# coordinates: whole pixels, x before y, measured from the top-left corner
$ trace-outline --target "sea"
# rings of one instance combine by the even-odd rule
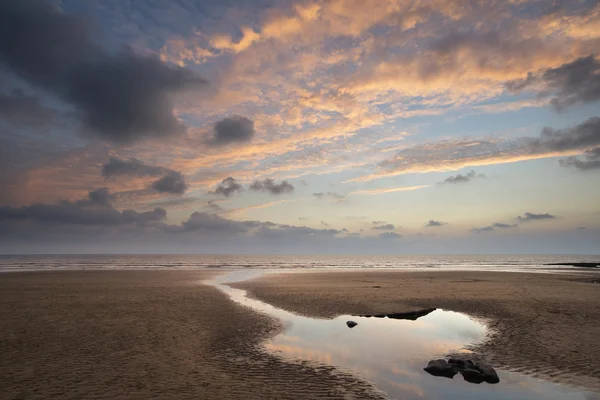
[[[51,270],[76,270],[93,269],[100,270],[123,269],[275,269],[298,270],[335,269],[417,269],[462,270],[517,271],[524,272],[563,272],[591,269],[568,266],[547,265],[555,263],[581,263],[600,262],[600,256],[596,255],[181,255],[165,254],[119,255],[97,254],[95,255],[0,255],[0,272]]]

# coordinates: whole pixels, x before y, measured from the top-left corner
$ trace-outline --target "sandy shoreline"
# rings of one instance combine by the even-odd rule
[[[90,399],[135,398],[144,399],[189,398],[226,399],[367,398],[372,395],[367,384],[327,366],[316,368],[311,363],[288,363],[264,351],[260,343],[282,329],[279,322],[234,303],[221,291],[200,282],[222,272],[212,271],[65,271],[14,273],[0,275],[0,399],[33,398]],[[232,285],[248,290],[251,295],[278,307],[309,316],[332,317],[341,314],[391,313],[433,307],[463,312],[487,320],[495,332],[490,341],[475,349],[494,365],[599,391],[600,369],[597,362],[600,332],[600,285],[590,282],[599,278],[593,274],[563,275],[487,272],[466,272],[346,271],[275,274]]]
[[[232,285],[247,290],[250,295],[263,301],[302,315],[328,318],[343,314],[370,314],[403,312],[421,308],[435,307],[465,313],[486,320],[493,332],[489,340],[475,349],[477,353],[499,367],[559,382],[600,390],[600,366],[597,361],[600,348],[600,284],[590,282],[598,279],[598,274],[579,273],[575,275],[496,272],[364,271],[275,274]]]
[[[327,367],[316,369],[300,363],[287,363],[261,350],[260,342],[281,329],[277,321],[237,305],[216,288],[198,283],[216,273],[207,271],[55,271],[2,274],[0,278],[0,398],[5,399],[187,399],[240,399],[367,398],[368,387],[354,378]]]

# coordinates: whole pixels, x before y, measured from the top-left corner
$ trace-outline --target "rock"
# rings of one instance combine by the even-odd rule
[[[352,328],[356,326],[357,324],[358,326],[357,322],[353,321],[347,321],[346,324],[349,328]]]
[[[379,285],[376,285],[372,286],[372,288],[381,288],[381,286]]]
[[[463,370],[462,369],[461,373],[465,381],[476,384],[478,384],[482,383],[485,379],[484,375],[479,371],[475,369],[467,368]]]
[[[480,371],[483,376],[483,380],[488,383],[492,384],[499,383],[500,380],[494,368],[484,363],[477,363],[476,362],[475,367],[478,371]]]
[[[443,359],[433,360],[429,361],[428,365],[424,369],[425,371],[434,376],[440,376],[450,378],[452,379],[457,372],[454,367]]]
[[[466,365],[466,362],[463,360],[451,358],[448,361],[449,364],[454,364],[463,367]]]

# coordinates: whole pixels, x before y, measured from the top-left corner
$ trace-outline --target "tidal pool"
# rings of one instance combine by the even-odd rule
[[[223,291],[236,302],[279,319],[285,326],[284,331],[264,344],[266,349],[290,360],[300,360],[335,366],[339,369],[365,379],[391,399],[530,399],[600,400],[600,394],[569,387],[530,377],[522,374],[496,369],[500,378],[500,384],[470,384],[457,374],[453,379],[431,376],[423,370],[429,360],[445,357],[449,354],[470,353],[467,347],[485,339],[486,326],[464,314],[438,309],[414,320],[368,317],[345,315],[332,319],[319,319],[300,316],[246,296],[246,291],[230,287],[226,284],[257,277],[267,272],[258,270],[240,270],[221,275],[208,283]],[[350,329],[345,323],[351,320],[359,324]]]

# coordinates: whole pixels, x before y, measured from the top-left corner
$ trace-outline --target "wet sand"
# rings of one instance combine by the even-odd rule
[[[497,272],[465,272],[346,271],[342,272],[316,272],[267,275],[255,280],[232,285],[247,290],[252,297],[302,315],[325,318],[330,318],[343,314],[373,314],[394,313],[434,307],[465,313],[483,320],[492,328],[489,340],[474,347],[476,353],[495,366],[555,381],[600,391],[600,366],[598,359],[600,346],[600,284],[591,282],[598,280],[598,274],[567,275]]]
[[[315,368],[305,363],[286,363],[262,350],[260,343],[281,329],[279,322],[238,305],[214,287],[199,284],[200,280],[210,277],[214,272],[170,271],[87,271],[69,272],[50,272],[10,273],[0,275],[0,399],[281,399],[368,398],[370,388],[365,383],[326,366]]]

